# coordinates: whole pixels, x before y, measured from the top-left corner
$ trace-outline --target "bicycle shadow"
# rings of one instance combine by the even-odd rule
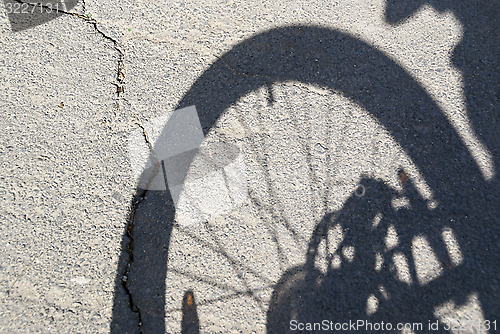
[[[456,223],[450,223],[458,236],[465,260],[461,271],[448,275],[445,280],[430,286],[427,295],[431,302],[441,287],[463,282],[464,291],[477,291],[487,320],[498,313],[498,218],[498,175],[488,182],[482,180],[480,171],[469,153],[436,104],[410,75],[380,51],[346,34],[330,29],[312,26],[290,26],[274,29],[254,36],[235,46],[205,71],[178,104],[178,109],[195,104],[205,136],[210,131],[224,111],[246,94],[276,82],[297,81],[321,86],[340,92],[362,106],[386,128],[420,169],[440,205],[437,226],[441,226],[452,217]],[[117,273],[111,333],[139,332],[165,333],[165,280],[168,267],[168,248],[173,225],[174,209],[169,191],[147,191],[139,189],[131,204],[133,208],[128,227],[124,235]],[[408,293],[408,286],[394,286],[400,298],[412,305],[416,297]],[[426,224],[414,230],[405,231],[403,225],[398,225],[401,235],[413,235],[430,227]],[[357,206],[347,202],[346,210],[361,217],[365,213]],[[488,147],[499,147],[493,134],[483,136]],[[415,317],[426,323],[429,303],[422,306],[426,313],[416,313]],[[382,196],[390,191],[382,185],[372,185]],[[416,212],[422,221],[431,220],[426,212]],[[365,240],[361,230],[352,241],[358,243]],[[360,248],[359,256],[372,255],[368,249]],[[349,297],[356,301],[356,296],[363,296],[354,289]],[[477,125],[480,115],[470,115]],[[325,284],[336,282],[336,278],[327,278]],[[275,328],[271,317],[267,328]],[[462,298],[462,290],[457,289],[457,296]],[[499,165],[494,149],[495,166]],[[311,301],[303,303],[310,306],[315,303]],[[269,101],[274,100],[270,90]],[[352,316],[347,312],[342,317]]]
[[[458,224],[459,230],[466,240],[467,250],[465,265],[469,268],[469,279],[474,281],[474,288],[480,292],[480,299],[487,320],[494,321],[500,312],[500,303],[498,299],[500,288],[499,279],[499,256],[500,244],[497,240],[499,235],[500,189],[498,170],[500,153],[498,99],[500,95],[500,60],[498,56],[500,49],[500,7],[492,1],[474,1],[465,3],[460,1],[442,0],[397,1],[389,0],[386,6],[385,20],[392,25],[396,25],[408,18],[419,6],[428,5],[441,12],[449,11],[460,21],[463,31],[463,38],[452,52],[451,58],[453,65],[462,73],[466,108],[472,127],[479,138],[491,152],[496,175],[488,182],[474,182],[470,179],[478,176],[464,177],[466,170],[456,175],[470,189],[460,197],[461,203],[456,208],[467,224]],[[476,278],[486,274],[487,279]],[[457,280],[467,278],[456,276]]]

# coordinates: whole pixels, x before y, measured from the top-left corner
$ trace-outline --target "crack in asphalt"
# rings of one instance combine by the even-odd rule
[[[141,129],[144,140],[150,152],[151,156],[154,160],[154,170],[146,184],[146,189],[149,189],[149,186],[155,175],[159,172],[160,164],[160,160],[155,150],[154,149],[153,145],[150,141],[146,132],[145,128],[141,123],[137,122],[136,123],[140,128]]]
[[[85,0],[81,0],[82,2],[82,7],[83,13],[86,13],[86,5]]]
[[[142,316],[140,308],[135,304],[133,294],[129,287],[128,283],[128,279],[131,268],[134,261],[134,239],[132,234],[132,230],[133,230],[136,211],[139,205],[145,198],[147,190],[138,189],[135,194],[130,207],[126,231],[127,236],[129,239],[127,250],[128,254],[128,260],[121,278],[122,285],[128,297],[130,310],[138,315],[138,327],[141,334],[142,332]]]
[[[133,295],[128,285],[128,277],[134,258],[134,239],[132,235],[133,224],[135,217],[135,213],[140,202],[145,198],[147,191],[138,189],[131,204],[129,211],[126,229],[126,233],[129,239],[128,250],[129,257],[121,279],[123,288],[127,294],[131,311],[138,314],[138,327],[141,333],[142,321],[141,309],[135,304]],[[84,15],[78,13],[59,10],[60,13],[72,16],[79,18],[92,25],[94,31],[106,40],[110,41],[113,45],[114,50],[118,53],[118,58],[115,82],[110,84],[116,86],[116,93],[118,98],[120,98],[120,93],[124,93],[125,79],[125,67],[124,63],[125,53],[119,41],[103,32],[98,26],[98,21],[92,18],[88,15]],[[155,157],[154,151],[151,144],[148,139],[144,128],[141,124],[137,124],[142,128],[144,138],[149,148]],[[21,0],[14,0],[18,3],[39,6],[43,7],[47,9],[52,9],[41,3],[36,4],[25,2]],[[86,5],[85,0],[82,0],[82,9],[84,14],[86,13]],[[117,102],[117,109],[119,105]]]
[[[135,303],[133,294],[128,284],[128,279],[134,260],[134,243],[133,230],[136,212],[140,204],[146,197],[148,187],[146,185],[145,189],[137,188],[130,206],[126,231],[127,237],[129,238],[129,242],[127,250],[128,252],[128,260],[122,275],[122,285],[128,297],[131,311],[138,314],[138,326],[140,333],[143,333],[142,328],[143,321],[140,308]],[[137,124],[141,130],[145,142],[151,154],[155,161],[154,171],[150,179],[148,180],[147,185],[150,183],[158,171],[160,163],[152,144],[149,139],[145,128],[141,123],[137,122]]]
[[[122,286],[128,297],[130,310],[138,315],[138,325],[139,330],[142,334],[142,316],[140,308],[135,304],[133,294],[128,285],[128,278],[134,258],[134,239],[132,234],[132,230],[134,225],[135,214],[138,206],[146,196],[146,190],[137,190],[130,207],[128,220],[126,228],[126,233],[129,240],[127,249],[128,253],[128,260],[122,276]],[[92,25],[95,31],[105,39],[109,41],[113,44],[114,49],[118,54],[118,58],[116,74],[116,83],[111,83],[117,88],[116,93],[118,98],[120,98],[120,93],[124,93],[125,79],[125,70],[124,61],[125,53],[120,44],[116,39],[108,35],[99,29],[97,20],[93,19],[88,16],[70,12],[64,12],[64,14],[75,16]],[[152,147],[147,137],[144,127],[139,124],[142,129],[144,138],[150,149]],[[84,13],[86,13],[86,5],[85,0],[82,0],[82,8]],[[118,109],[119,105],[117,102],[116,106]]]
[[[125,53],[120,43],[114,38],[108,35],[98,28],[98,21],[88,16],[73,12],[63,11],[65,10],[58,9],[58,12],[63,14],[72,16],[77,17],[92,25],[95,31],[105,39],[111,42],[115,50],[118,54],[118,58],[116,76],[116,83],[111,83],[117,87],[116,95],[120,98],[120,93],[124,93],[125,70],[124,61]],[[29,6],[39,6],[43,8],[52,10],[52,8],[47,6],[42,3],[27,2],[20,0],[13,0],[21,4],[26,4]],[[86,5],[85,0],[82,0],[82,8],[85,14],[86,10]]]
[[[129,304],[131,311],[138,314],[138,326],[140,333],[143,333],[142,328],[142,324],[143,324],[141,311],[139,307],[135,304],[133,294],[128,284],[128,279],[134,260],[134,243],[133,230],[136,212],[140,204],[146,197],[148,186],[143,189],[137,188],[130,206],[126,231],[127,236],[129,239],[128,250],[128,260],[123,273],[122,274],[122,285],[129,299]],[[144,126],[140,123],[136,121],[136,125],[141,129],[144,140],[154,160],[155,165],[153,174],[148,181],[147,186],[150,183],[159,170],[160,162],[152,144],[149,139]]]

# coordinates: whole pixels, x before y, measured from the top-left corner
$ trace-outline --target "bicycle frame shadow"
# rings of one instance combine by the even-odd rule
[[[407,324],[424,332],[429,330],[428,325],[436,321],[434,313],[435,307],[449,300],[459,307],[468,303],[467,298],[473,288],[467,281],[462,281],[467,272],[451,265],[452,260],[441,237],[443,229],[450,223],[429,209],[410,180],[406,186],[404,192],[411,206],[398,208],[391,207],[391,200],[400,194],[380,180],[365,178],[359,182],[365,189],[363,197],[353,192],[340,211],[326,214],[317,226],[310,240],[306,263],[287,270],[276,285],[270,303],[267,315],[267,333],[294,332],[292,325],[317,324],[314,330],[300,329],[305,333],[323,330],[347,333],[354,332],[381,332],[372,327],[385,323],[395,327],[399,324]],[[430,282],[420,283],[415,263],[422,259],[415,258],[412,242],[416,236],[426,236],[436,260],[447,265],[437,278]],[[340,227],[344,234],[339,244],[335,244],[335,253],[327,253],[329,234],[334,227]],[[397,243],[388,247],[388,232],[392,226],[397,235]],[[401,264],[394,261],[394,255],[404,258],[405,277],[399,277]],[[363,325],[354,330],[348,324],[364,321]],[[341,253],[352,246],[352,258]],[[317,257],[323,257],[324,264],[321,272]],[[440,329],[432,332],[446,332],[442,323]],[[368,297],[374,298],[376,302],[368,303]],[[386,327],[382,332],[394,332]],[[340,329],[334,325],[345,326]],[[338,262],[334,264],[336,255]]]
[[[235,46],[207,69],[192,86],[179,103],[178,108],[195,105],[205,136],[211,130],[223,112],[246,94],[264,86],[270,87],[274,83],[293,81],[318,85],[343,94],[363,107],[383,125],[417,165],[435,195],[441,209],[433,217],[443,222],[453,216],[454,222],[452,226],[461,243],[465,261],[461,271],[448,275],[441,285],[454,285],[457,280],[462,282],[464,291],[478,291],[486,319],[498,313],[498,218],[498,208],[493,204],[498,198],[498,175],[491,181],[484,181],[476,164],[458,136],[436,104],[413,78],[382,52],[351,36],[331,29],[313,26],[290,26],[270,30],[254,36]],[[118,264],[111,333],[143,332],[148,333],[165,333],[165,288],[169,241],[173,225],[174,209],[169,191],[147,191],[143,200],[144,190],[139,189],[131,204],[133,208],[128,227],[122,242],[122,253]],[[139,215],[150,222],[142,225],[135,223]],[[484,273],[482,280],[475,279],[475,273]],[[429,293],[429,298],[441,286],[437,285]],[[269,88],[269,102],[273,101],[272,90]],[[464,169],[472,176],[464,178]],[[357,214],[363,213],[346,205]],[[129,233],[134,240],[130,246]],[[405,290],[399,289],[403,299]],[[419,212],[424,218],[428,213]],[[498,166],[497,155],[494,166]]]

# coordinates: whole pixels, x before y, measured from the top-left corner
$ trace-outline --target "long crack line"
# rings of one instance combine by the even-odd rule
[[[122,280],[121,278],[122,285],[128,297],[129,301],[129,305],[132,312],[137,313],[138,317],[138,328],[142,334],[142,330],[141,328],[143,323],[141,310],[135,303],[134,299],[133,294],[128,284],[130,280],[128,280],[132,265],[134,261],[134,243],[133,230],[135,218],[136,211],[139,205],[144,199],[146,195],[147,191],[141,189],[137,189],[131,204],[129,212],[127,225],[126,232],[129,241],[127,249],[128,255],[128,260],[123,273],[122,274]]]
[[[139,321],[138,326],[141,333],[142,333],[142,324],[143,324],[141,311],[139,307],[135,304],[133,294],[128,284],[129,280],[128,280],[134,259],[134,243],[133,230],[136,212],[140,204],[146,197],[148,185],[145,189],[137,188],[136,192],[133,199],[130,207],[126,231],[127,237],[130,239],[127,250],[129,255],[128,261],[122,274],[122,285],[128,296],[129,300],[129,304],[132,311],[138,314]],[[159,169],[159,159],[149,139],[144,126],[139,122],[135,122],[140,128],[145,142],[149,150],[151,155],[155,160],[155,170],[147,184],[148,184],[152,181],[151,179],[155,176]]]
[[[135,304],[133,294],[128,284],[129,280],[128,280],[134,259],[134,243],[133,230],[136,212],[140,204],[145,198],[147,193],[146,189],[137,188],[130,206],[126,231],[127,237],[129,238],[129,242],[127,250],[129,256],[128,261],[122,274],[122,285],[129,299],[129,304],[132,311],[138,314],[139,321],[138,326],[141,333],[142,333],[142,324],[143,324],[141,311],[139,307]],[[155,166],[155,172],[152,177],[153,177],[159,168],[159,163],[158,158],[149,139],[144,126],[139,122],[135,123],[140,127],[145,142],[152,156],[156,159]],[[148,180],[148,186],[151,181],[152,180]]]
[[[142,322],[142,316],[140,308],[135,304],[133,295],[128,285],[128,277],[134,258],[134,241],[132,233],[133,224],[136,210],[139,204],[145,197],[147,191],[138,189],[135,194],[130,208],[126,230],[127,235],[130,240],[127,249],[129,255],[125,270],[122,275],[122,285],[128,297],[131,311],[138,314],[138,326],[141,332]],[[118,54],[118,58],[116,76],[116,83],[111,83],[117,87],[116,93],[118,98],[120,98],[120,93],[124,93],[125,77],[125,71],[124,60],[125,54],[123,49],[119,42],[99,29],[98,25],[98,21],[88,16],[77,13],[60,10],[57,11],[63,14],[73,16],[81,19],[90,24],[94,29],[94,31],[113,44],[113,48]],[[16,2],[30,6],[39,6],[43,8],[52,10],[53,9],[41,3],[26,2],[19,0],[15,0]],[[83,13],[86,13],[86,7],[85,0],[82,0],[82,5]],[[141,125],[147,143],[151,149],[151,147],[143,127]],[[117,102],[117,108],[119,105]]]

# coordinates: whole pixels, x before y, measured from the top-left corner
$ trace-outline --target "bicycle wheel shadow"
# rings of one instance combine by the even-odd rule
[[[462,248],[464,259],[462,270],[451,273],[437,283],[429,285],[426,297],[429,301],[421,304],[420,297],[416,298],[424,313],[411,313],[422,322],[427,322],[428,308],[444,286],[459,286],[451,297],[463,298],[461,291],[476,291],[478,295],[487,320],[498,314],[498,218],[498,175],[490,181],[482,180],[480,172],[470,154],[435,103],[418,83],[400,67],[381,52],[349,35],[330,29],[311,26],[291,26],[271,30],[257,35],[235,46],[205,71],[179,103],[178,108],[196,105],[204,135],[210,131],[224,111],[246,94],[273,83],[295,81],[322,86],[340,92],[362,106],[386,128],[421,170],[442,208],[429,216],[428,210],[414,211],[406,217],[399,217],[399,222],[417,216],[422,221],[435,221],[437,227],[443,226],[445,221],[452,225]],[[169,191],[145,191],[140,188],[133,202],[129,225],[124,235],[117,273],[111,333],[139,332],[165,333],[165,280],[168,267],[168,251],[175,210]],[[391,289],[410,306],[416,299],[411,289],[399,283]],[[360,280],[358,290],[343,286],[350,293],[342,296],[358,303],[371,286],[364,286]],[[406,231],[404,225],[398,225],[400,235],[414,235],[429,229],[429,224],[423,224]],[[367,197],[372,201],[391,192],[383,184],[373,184],[369,186],[379,190]],[[347,203],[344,212],[362,217],[368,213],[358,205]],[[359,244],[372,241],[372,237],[365,240],[361,230],[351,242]],[[322,288],[335,284],[338,278],[326,276]],[[485,143],[498,147],[495,137],[484,136]],[[368,257],[373,251],[361,247],[358,251],[359,256]],[[298,293],[300,303],[311,306],[314,301],[305,301],[308,297]],[[271,331],[278,321],[271,316],[268,320],[268,327]],[[304,279],[314,274],[314,269],[306,268]],[[392,311],[401,315],[400,305],[393,305]],[[351,268],[349,274],[356,274],[359,269]],[[325,315],[333,315],[327,307]],[[498,155],[493,153],[498,167]],[[269,101],[274,101],[270,90]],[[343,318],[354,314],[344,313]],[[470,115],[474,119],[482,116]],[[450,223],[450,216],[456,223]],[[281,282],[289,280],[285,276]],[[391,216],[386,208],[387,217]]]

